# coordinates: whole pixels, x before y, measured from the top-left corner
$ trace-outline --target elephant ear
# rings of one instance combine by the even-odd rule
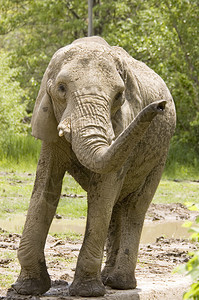
[[[46,71],[43,78],[38,96],[36,100],[35,106],[33,112],[31,123],[32,127],[32,135],[37,138],[47,142],[56,142],[59,137],[58,134],[57,128],[58,124],[57,122],[54,114],[52,102],[50,97],[47,92],[47,71]]]
[[[119,60],[120,64],[119,63],[120,74],[125,84],[125,98],[130,106],[131,107],[131,111],[132,117],[134,117],[142,110],[144,106],[143,99],[143,95],[141,94],[141,90],[140,86],[141,82],[139,80],[139,73],[141,73],[144,64],[136,60],[132,57],[122,48],[115,46],[111,47],[113,48]]]
[[[54,78],[55,74],[53,76],[53,70],[59,70],[67,52],[71,47],[71,45],[66,45],[68,46],[63,47],[56,51],[51,60],[49,64],[43,77],[40,89],[35,105],[33,112],[31,123],[32,127],[32,135],[37,138],[47,142],[56,142],[59,137],[57,127],[58,123],[55,117],[52,102],[50,97],[47,91],[47,86],[49,77]]]

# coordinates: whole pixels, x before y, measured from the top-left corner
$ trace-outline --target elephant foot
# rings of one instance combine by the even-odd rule
[[[105,285],[105,283],[108,277],[109,277],[109,273],[110,274],[113,272],[114,268],[113,266],[108,266],[106,265],[103,269],[101,273],[101,278],[104,285]]]
[[[100,280],[92,279],[90,280],[74,280],[70,287],[69,288],[69,295],[72,296],[91,297],[96,297],[103,296],[105,293],[105,288],[101,281]]]
[[[122,271],[119,270],[110,272],[110,269],[107,269],[105,268],[102,273],[102,280],[104,284],[105,285],[110,287],[114,289],[119,289],[124,290],[131,289],[135,289],[137,285],[137,282],[135,278],[134,274],[128,272]]]
[[[40,264],[40,278],[31,278],[30,275],[28,279],[26,274],[26,276],[23,276],[23,270],[22,270],[20,275],[15,284],[12,285],[12,287],[18,294],[27,295],[41,295],[48,291],[51,286],[51,281],[49,275],[47,271],[45,262]]]

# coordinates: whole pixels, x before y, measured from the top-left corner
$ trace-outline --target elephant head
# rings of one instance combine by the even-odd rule
[[[128,64],[122,59],[122,55],[117,55],[117,50],[110,46],[101,38],[93,37],[78,40],[70,45],[58,50],[53,57],[44,75],[39,93],[34,110],[32,120],[32,134],[37,138],[51,142],[55,142],[63,135],[71,145],[73,150],[81,164],[92,171],[99,173],[106,173],[120,168],[129,155],[133,148],[140,140],[155,116],[163,111],[165,107],[166,101],[162,100],[150,104],[141,100],[139,88],[134,77],[128,72]]]

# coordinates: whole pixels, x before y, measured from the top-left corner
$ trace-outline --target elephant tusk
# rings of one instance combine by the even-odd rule
[[[70,133],[71,127],[70,120],[69,118],[67,119],[63,119],[65,120],[61,121],[57,128],[59,133],[60,138],[61,137],[65,135],[66,134]]]
[[[64,134],[64,131],[65,130],[61,129],[59,131],[59,135],[61,138]]]

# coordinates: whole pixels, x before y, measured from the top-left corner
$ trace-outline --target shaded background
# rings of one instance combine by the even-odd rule
[[[198,28],[199,20],[199,8],[197,0],[151,0],[147,1],[141,0],[108,0],[93,0],[93,34],[103,37],[111,45],[121,46],[135,58],[144,62],[161,76],[169,87],[175,101],[177,112],[177,126],[175,134],[172,140],[166,171],[171,176],[179,172],[192,175],[198,172],[199,168],[199,84],[197,71],[199,67],[199,32]],[[40,143],[35,141],[30,135],[30,119],[43,74],[52,56],[57,49],[70,43],[75,39],[86,36],[88,31],[88,1],[70,0],[0,0],[0,126],[0,161],[12,159],[19,161],[25,157],[36,161],[39,153]]]

